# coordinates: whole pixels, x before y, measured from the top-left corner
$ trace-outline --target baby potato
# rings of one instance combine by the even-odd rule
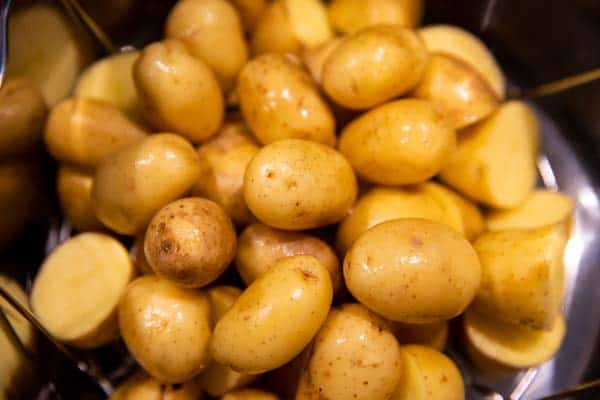
[[[314,81],[321,85],[322,81],[322,75],[323,65],[329,56],[343,41],[343,37],[336,37],[319,46],[308,49],[305,50],[302,57],[304,63],[311,75]]]
[[[431,323],[450,319],[460,314],[471,302],[479,289],[481,278],[481,268],[477,255],[469,242],[456,231],[444,225],[422,219],[409,218],[384,222],[370,229],[357,239],[345,256],[343,270],[346,285],[355,298],[375,312],[393,321],[408,323]]]
[[[472,124],[488,116],[499,106],[499,101],[495,92],[484,78],[468,64],[453,56],[441,53],[434,53],[431,57],[428,65],[419,83],[412,93],[416,97],[431,101],[445,116],[449,125],[455,129],[460,129]]]
[[[58,170],[57,177],[57,192],[62,213],[67,219],[75,230],[80,231],[102,230],[103,226],[97,218],[93,209],[91,195],[93,183],[93,174],[82,169],[75,168],[67,165],[61,165]]]
[[[281,258],[299,255],[311,255],[318,259],[329,271],[334,292],[339,292],[342,287],[342,275],[339,261],[335,253],[327,243],[317,238],[304,233],[284,231],[257,223],[247,227],[239,237],[238,249],[235,260],[235,265],[244,282],[249,285],[268,270]]]
[[[404,185],[422,182],[434,176],[446,165],[455,149],[456,143],[456,132],[447,126],[442,115],[437,112],[432,104],[424,100],[412,99],[404,99],[391,102],[376,108],[360,116],[345,127],[339,141],[340,152],[348,158],[358,175],[370,182],[386,185]]]
[[[211,342],[211,354],[216,361],[239,372],[248,373],[259,373],[279,367],[291,360],[299,354],[315,335],[327,316],[332,300],[333,291],[328,271],[321,262],[311,256],[302,255],[282,259],[249,286],[217,324],[214,330]]]
[[[343,219],[354,202],[357,194],[357,183],[351,166],[341,154],[327,146],[306,140],[290,139],[279,141],[263,147],[248,165],[244,181],[244,197],[249,208],[256,217],[265,224],[285,230],[299,230],[315,228],[335,223]]]
[[[262,390],[256,389],[243,389],[230,392],[221,397],[221,400],[280,400],[277,396],[271,393]]]
[[[99,233],[83,233],[69,239],[57,247],[45,260],[35,279],[31,294],[31,306],[38,319],[54,338],[80,348],[95,348],[106,344],[118,337],[117,317],[116,312],[119,300],[124,292],[129,281],[133,278],[134,270],[127,251],[122,244],[110,236]]]
[[[361,305],[357,304],[346,304],[337,309],[332,310],[314,341],[308,363],[303,369],[299,386],[296,393],[295,400],[314,400],[323,399],[352,400],[357,399],[382,400],[389,399],[401,380],[403,371],[402,357],[400,347],[384,320]]]
[[[335,120],[327,104],[320,94],[317,88],[306,71],[282,54],[266,54],[253,59],[245,66],[240,74],[237,89],[241,110],[248,125],[258,140],[263,144],[268,144],[278,140],[295,138],[310,140],[331,146],[335,145]]]
[[[459,134],[457,151],[451,155],[441,172],[440,176],[443,181],[460,192],[477,201],[496,208],[514,208],[526,200],[533,192],[537,177],[536,162],[538,148],[539,126],[535,115],[527,104],[517,101],[511,101],[502,105],[492,116],[478,124],[467,128]]]
[[[154,126],[162,130],[178,133],[194,143],[199,143],[205,141],[217,132],[222,122],[224,113],[224,99],[215,75],[202,60],[194,58],[186,49],[185,45],[177,40],[167,39],[160,42],[154,43],[146,47],[134,65],[133,74],[136,87],[140,96],[145,116]]]
[[[423,0],[334,0],[329,3],[328,13],[333,27],[338,31],[344,33],[353,33],[366,27],[375,25],[388,24],[398,25],[407,28],[415,28],[420,24],[423,13]]]
[[[478,238],[474,245],[482,265],[482,285],[473,303],[475,309],[487,315],[493,315],[495,319],[508,323],[525,325],[534,329],[550,329],[559,312],[564,290],[564,271],[563,256],[568,237],[565,226],[559,223],[558,225],[529,230],[510,230],[487,233]]]
[[[442,52],[451,55],[468,63],[480,73],[489,83],[500,100],[505,99],[505,79],[502,71],[493,55],[481,40],[469,32],[457,26],[445,25],[431,25],[419,29],[418,33],[425,43],[426,47],[432,52]]]
[[[46,105],[41,93],[28,79],[15,79],[6,81],[0,91],[0,156],[4,157],[24,154],[41,142],[43,129],[47,111]]]
[[[238,74],[248,59],[248,51],[240,18],[234,6],[225,0],[179,0],[167,18],[165,30],[166,37],[181,40],[186,46],[191,55],[204,61],[214,72],[224,92],[229,92],[233,87]]]
[[[72,98],[63,101],[56,105],[51,111],[45,128],[44,137],[48,152],[58,161],[74,164],[85,167],[95,167],[112,154],[125,147],[146,137],[146,131],[127,117],[121,110],[110,104],[102,101],[84,98]]]
[[[144,373],[137,373],[118,386],[115,391],[108,400],[202,400],[202,391],[198,384],[193,380],[176,386],[166,385],[149,376]]]
[[[322,69],[322,85],[324,90],[331,99],[338,104],[351,109],[367,109],[385,102],[406,93],[417,85],[427,65],[428,53],[420,38],[411,30],[392,25],[381,25],[366,28],[344,39],[330,54],[324,62]]]
[[[429,347],[418,345],[402,346],[402,352],[404,360],[404,374],[396,391],[392,396],[390,400],[464,400],[465,396],[464,382],[460,372],[454,362],[442,353]]]
[[[416,344],[430,347],[437,350],[442,351],[446,345],[448,337],[448,321],[441,321],[427,324],[407,324],[399,322],[393,322],[392,327],[393,333],[401,344]]]
[[[119,233],[132,235],[142,231],[156,212],[162,207],[185,194],[199,178],[199,165],[197,153],[190,143],[178,135],[165,133],[153,135],[115,154],[100,165],[95,172],[92,194],[92,203],[97,217],[103,224]]]
[[[220,285],[211,287],[206,290],[207,295],[208,295],[211,307],[211,313],[213,324],[214,326],[218,322],[233,305],[237,299],[242,293],[242,289],[235,286]]]
[[[247,32],[252,32],[259,19],[267,7],[267,0],[229,0],[235,8],[236,8],[242,23],[243,28]]]
[[[122,337],[129,351],[146,372],[162,383],[180,383],[190,380],[206,367],[209,361],[208,347],[211,331],[210,305],[206,294],[201,291],[181,288],[172,283],[157,276],[146,275],[131,281],[121,299],[118,311],[118,319]]]

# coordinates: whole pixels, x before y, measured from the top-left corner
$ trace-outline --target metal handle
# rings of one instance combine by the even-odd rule
[[[11,4],[11,0],[2,0],[0,11],[0,88],[2,86],[4,79],[8,56],[8,20],[9,12]]]

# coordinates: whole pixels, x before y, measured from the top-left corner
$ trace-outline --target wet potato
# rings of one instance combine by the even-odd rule
[[[118,386],[115,391],[108,400],[198,400],[202,400],[202,392],[200,386],[192,380],[181,385],[166,385],[144,373],[136,373]]]
[[[329,17],[334,28],[338,31],[344,33],[352,33],[369,26],[384,24],[392,24],[401,26],[407,28],[414,28],[419,25],[423,12],[423,0],[334,0],[330,2],[328,7]]]
[[[57,175],[57,191],[62,213],[69,221],[74,229],[78,231],[90,231],[103,229],[103,226],[96,216],[93,209],[91,195],[93,183],[93,173],[83,169],[75,168],[65,165],[59,167]]]

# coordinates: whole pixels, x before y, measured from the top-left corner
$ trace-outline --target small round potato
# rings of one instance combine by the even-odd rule
[[[236,249],[236,234],[233,224],[221,206],[209,200],[196,197],[192,197],[178,200],[167,205],[157,212],[151,221],[145,234],[144,251],[147,261],[157,275],[184,287],[201,287],[207,285],[219,277],[234,258]]]
[[[221,397],[221,400],[280,400],[277,396],[271,393],[262,390],[256,389],[241,389],[234,391],[230,392]]]
[[[364,29],[346,38],[332,51],[323,64],[322,73],[322,85],[324,90],[332,100],[338,104],[351,109],[367,109],[385,102],[406,93],[417,85],[427,65],[428,53],[420,38],[413,31],[397,26],[380,25]]]
[[[416,344],[430,347],[440,351],[442,351],[446,345],[448,337],[449,329],[447,320],[428,324],[407,324],[399,322],[392,322],[392,329],[396,337],[401,344]]]
[[[202,61],[193,57],[186,49],[184,44],[174,39],[168,39],[161,42],[154,43],[146,47],[136,62],[133,70],[134,80],[141,99],[145,116],[156,128],[177,133],[195,143],[199,143],[206,140],[217,132],[222,122],[224,113],[224,99],[216,77],[207,65]]]
[[[240,17],[243,27],[246,32],[252,32],[260,17],[267,7],[267,0],[229,0],[237,10]]]
[[[162,207],[185,194],[197,181],[199,174],[199,165],[198,156],[192,145],[180,136],[173,134],[156,134],[124,149],[103,162],[96,170],[92,192],[92,201],[96,215],[103,224],[119,233],[133,235],[142,231],[156,212]]]
[[[214,330],[211,342],[211,354],[216,361],[239,372],[252,373],[261,373],[281,366],[296,357],[312,339],[326,318],[332,301],[333,291],[328,271],[315,257],[305,255],[285,258],[280,260],[269,270],[250,285],[217,324]]]
[[[166,385],[144,373],[137,373],[131,377],[117,387],[115,391],[108,400],[202,400],[202,391],[198,383],[193,380],[178,386]]]
[[[401,26],[407,28],[415,28],[420,24],[423,13],[423,0],[332,0],[329,5],[329,17],[334,28],[338,31],[344,33],[352,33],[369,26],[385,24],[392,24]]]
[[[339,261],[336,255],[329,245],[323,241],[304,233],[284,231],[257,223],[247,227],[239,237],[238,250],[236,255],[235,264],[238,271],[245,283],[249,285],[268,270],[281,258],[299,255],[311,255],[318,259],[329,271],[334,292],[340,292],[342,285],[342,275]]]
[[[343,41],[343,37],[336,37],[319,46],[305,50],[303,54],[303,61],[310,73],[314,81],[321,85],[322,81],[322,75],[323,65],[329,56]]]
[[[399,219],[376,225],[358,238],[345,256],[343,270],[346,285],[355,298],[372,310],[390,320],[407,323],[431,323],[450,319],[462,313],[471,302],[479,289],[481,278],[481,268],[475,251],[469,242],[456,231],[444,225],[422,219]]]
[[[57,191],[62,213],[68,220],[73,228],[78,231],[90,231],[103,229],[103,226],[95,215],[92,205],[91,195],[93,183],[93,174],[84,170],[71,167],[66,165],[61,165],[58,171],[57,178]]]
[[[346,156],[359,175],[370,182],[388,185],[402,185],[422,182],[437,174],[448,161],[456,146],[456,133],[446,125],[442,115],[437,112],[431,103],[423,100],[412,99],[396,100],[376,108],[364,114],[345,127],[339,142],[340,152]]]
[[[120,301],[118,313],[120,330],[124,341],[131,354],[147,372],[162,383],[181,383],[191,379],[207,366],[209,360],[208,347],[211,331],[210,305],[207,296],[201,291],[181,288],[168,281],[156,276],[147,275],[136,279],[130,283]]]
[[[245,119],[253,133],[261,143],[268,144],[278,140],[295,138],[310,140],[331,146],[335,145],[335,120],[327,104],[320,94],[307,72],[298,65],[281,54],[266,54],[253,59],[245,66],[240,74],[237,90],[241,109]]]
[[[268,225],[285,230],[299,230],[315,228],[335,223],[343,219],[354,202],[357,194],[357,182],[351,167],[347,160],[337,151],[321,144],[304,140],[290,139],[276,142],[262,148],[247,167],[244,183],[244,197],[249,208],[258,219]]]

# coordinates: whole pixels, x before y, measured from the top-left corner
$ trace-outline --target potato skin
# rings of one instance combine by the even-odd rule
[[[269,270],[250,285],[217,324],[214,330],[211,342],[211,355],[218,362],[239,372],[258,373],[277,368],[288,362],[298,355],[314,336],[327,316],[332,299],[333,292],[328,271],[315,257],[302,255],[281,259]]]
[[[132,235],[141,232],[160,208],[185,194],[197,180],[199,175],[198,157],[194,148],[184,139],[177,135],[165,133],[153,135],[124,149],[103,162],[96,170],[92,192],[92,201],[95,213],[103,224],[119,233]]]
[[[162,383],[180,383],[189,380],[205,368],[209,360],[208,346],[211,330],[210,304],[206,295],[200,291],[181,288],[170,282],[159,277],[147,275],[139,278],[130,283],[119,304],[119,325],[122,337],[129,351],[144,369],[147,372]]]
[[[423,14],[423,0],[332,0],[329,5],[329,16],[332,24],[337,31],[344,33],[352,33],[369,26],[384,24],[392,24],[401,26],[407,28],[414,28],[419,25]]]
[[[146,232],[144,244],[144,253],[149,264],[157,275],[184,287],[200,287],[205,286],[213,281],[221,275],[235,256],[236,246],[236,234],[233,224],[221,206],[209,200],[196,197],[191,197],[178,200],[168,204],[156,213],[149,225]]]
[[[276,0],[270,2],[258,20],[251,35],[250,46],[252,55],[256,56],[266,53],[277,53],[300,54],[302,50],[302,45],[291,28],[284,0]]]
[[[58,171],[57,178],[57,191],[62,213],[69,221],[74,229],[78,231],[102,230],[103,226],[96,216],[93,209],[92,204],[91,195],[93,183],[93,173],[84,170],[71,167],[66,165],[61,165]]]
[[[442,114],[441,116],[428,101],[414,99],[405,99],[391,102],[376,108],[362,115],[345,127],[339,141],[340,152],[345,155],[359,175],[370,182],[387,185],[402,185],[422,182],[437,174],[445,165],[456,146],[456,133],[445,124]]]
[[[462,313],[471,302],[479,289],[481,278],[481,268],[477,255],[469,242],[457,232],[447,226],[422,219],[407,218],[385,222],[375,226],[359,237],[347,253],[344,262],[343,269],[346,285],[355,298],[377,313],[390,320],[407,323],[431,323],[450,319]]]
[[[242,389],[233,391],[226,394],[220,399],[224,400],[280,400],[277,396],[271,393],[262,390],[256,389]]]
[[[336,37],[319,46],[307,49],[302,53],[302,59],[306,67],[310,73],[314,81],[320,85],[322,82],[322,71],[325,62],[329,56],[343,41],[344,37]]]
[[[246,32],[251,33],[253,30],[265,9],[267,8],[268,4],[266,0],[231,0],[231,2],[237,10],[242,22],[243,27]]]
[[[202,391],[198,384],[193,380],[185,383],[176,387],[169,385],[165,385],[144,373],[140,372],[135,374],[119,385],[108,400],[155,400],[159,399],[164,400],[202,400]]]
[[[396,337],[401,344],[416,344],[430,347],[437,350],[442,351],[446,345],[448,337],[449,327],[449,323],[446,321],[437,322],[428,324],[406,324],[398,322],[394,322],[391,324],[393,332]]]

